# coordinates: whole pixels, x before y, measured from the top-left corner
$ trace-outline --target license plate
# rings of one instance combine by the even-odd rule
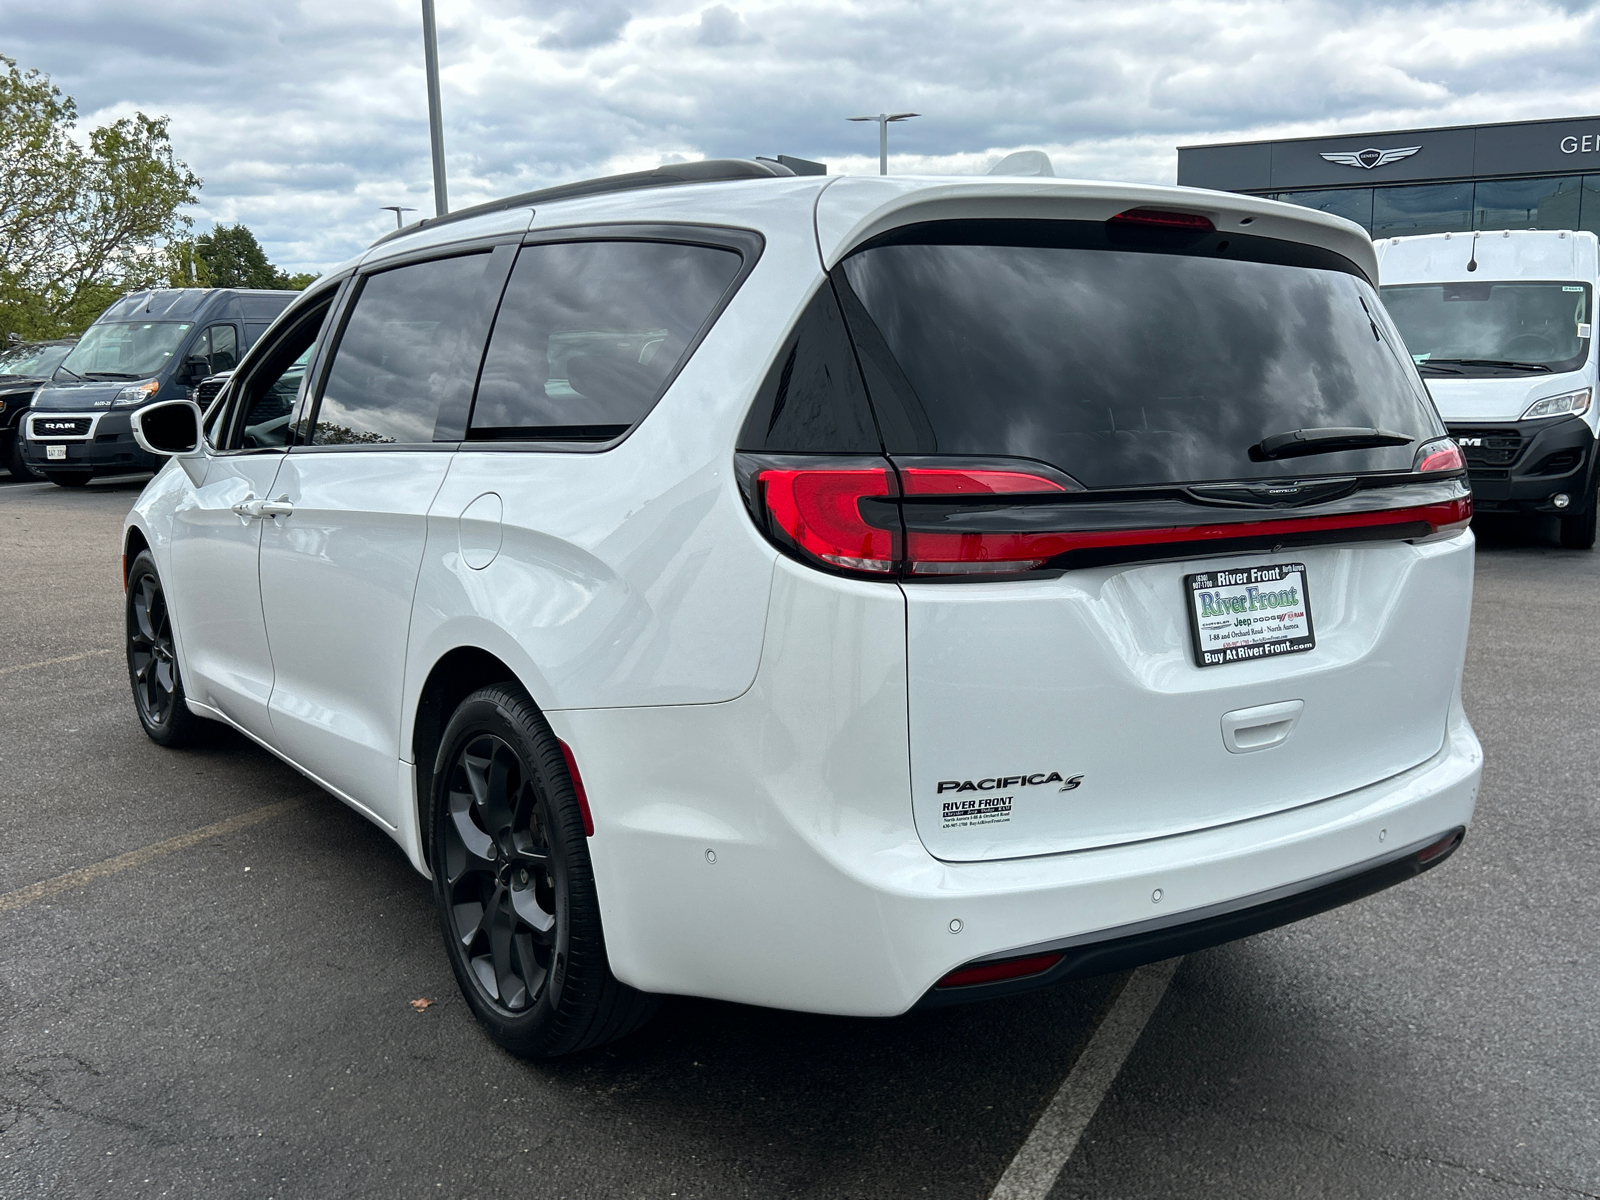
[[[1285,563],[1276,565],[1219,570],[1185,576],[1190,624],[1197,665],[1202,667],[1267,658],[1310,650],[1315,646],[1305,567],[1303,563]]]
[[[46,456],[48,460],[65,460],[67,457],[67,447],[64,445],[46,445]]]

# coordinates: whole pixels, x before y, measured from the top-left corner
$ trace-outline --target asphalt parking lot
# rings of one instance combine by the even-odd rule
[[[258,748],[230,735],[205,750],[172,753],[148,743],[133,716],[122,656],[117,534],[142,479],[67,490],[47,484],[0,483],[0,1196],[891,1197],[986,1198],[1117,1000],[1123,977],[1092,980],[1045,994],[885,1021],[840,1020],[676,999],[635,1039],[551,1066],[517,1062],[480,1036],[439,948],[428,885],[378,831]],[[1481,530],[1466,702],[1488,756],[1477,820],[1462,851],[1436,872],[1345,909],[1184,959],[1049,1193],[1050,1197],[1600,1197],[1600,732],[1599,557],[1492,527]]]

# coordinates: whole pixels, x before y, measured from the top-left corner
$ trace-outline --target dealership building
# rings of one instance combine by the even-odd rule
[[[1178,184],[1264,196],[1333,213],[1362,225],[1374,238],[1481,229],[1584,229],[1600,233],[1600,117],[1391,131],[1352,135],[1179,147]]]

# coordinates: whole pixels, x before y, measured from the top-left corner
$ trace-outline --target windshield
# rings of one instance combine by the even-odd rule
[[[1053,464],[1091,488],[1411,469],[1417,445],[1443,432],[1373,288],[1349,270],[1238,258],[1303,257],[1296,248],[1266,239],[1211,235],[1178,253],[1119,248],[1097,223],[975,221],[923,227],[925,242],[879,245],[846,259],[842,295],[890,452],[1023,456]],[[1289,458],[1251,452],[1274,434],[1335,428],[1376,429],[1402,436],[1402,442]],[[1085,227],[1081,234],[1032,227]]]
[[[1450,373],[1497,373],[1496,364],[1524,364],[1554,372],[1577,370],[1587,358],[1592,318],[1590,286],[1568,282],[1476,281],[1388,286],[1381,289],[1383,300],[1415,361],[1424,366],[1435,362],[1455,368]]]
[[[0,356],[0,375],[46,377],[50,375],[72,349],[71,345],[27,345],[9,351]]]
[[[158,374],[170,360],[191,327],[190,323],[162,322],[118,322],[92,325],[60,365],[64,370],[80,377],[104,377],[138,379]]]

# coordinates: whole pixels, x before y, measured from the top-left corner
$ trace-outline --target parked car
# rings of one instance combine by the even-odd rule
[[[14,477],[21,479],[41,479],[23,460],[19,435],[21,414],[28,408],[37,389],[47,381],[78,339],[73,338],[48,341],[10,343],[0,354],[0,462],[7,466]]]
[[[1382,295],[1467,462],[1476,510],[1532,517],[1557,516],[1562,546],[1587,550],[1595,545],[1600,506],[1600,468],[1595,451],[1600,408],[1594,401],[1598,370],[1593,335],[1595,293],[1600,277],[1596,235],[1590,232],[1517,230],[1379,239],[1378,253],[1384,280]]]
[[[664,992],[859,1017],[1009,994],[1233,939],[1342,904],[1435,867],[1460,844],[1474,808],[1482,755],[1459,698],[1474,565],[1466,471],[1380,301],[1373,245],[1353,224],[1242,194],[1045,179],[800,178],[734,161],[554,189],[420,223],[319,279],[233,372],[209,421],[187,400],[134,413],[140,444],[175,458],[147,487],[125,523],[128,663],[138,718],[155,742],[179,746],[221,721],[271,749],[386,831],[433,884],[446,953],[465,997],[493,1038],[520,1055],[560,1054],[626,1034]]]
[[[115,302],[101,315],[55,369],[50,383],[37,391],[25,419],[22,455],[25,466],[62,486],[85,486],[94,476],[155,470],[160,461],[139,448],[131,433],[130,414],[143,405],[190,396],[195,385],[209,375],[234,368],[241,356],[299,292],[238,289],[166,289],[133,293]]]

